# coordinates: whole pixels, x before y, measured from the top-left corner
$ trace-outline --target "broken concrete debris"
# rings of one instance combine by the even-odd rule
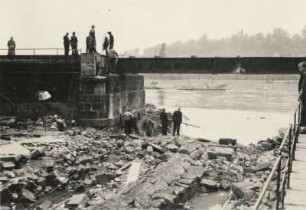
[[[11,137],[10,141],[0,140],[0,151],[3,146],[2,142],[17,144],[21,152],[12,154],[4,153],[0,156],[0,182],[1,204],[11,209],[16,205],[23,208],[32,207],[37,207],[41,209],[52,208],[111,208],[188,208],[187,202],[199,193],[207,193],[218,190],[232,190],[233,198],[229,205],[233,208],[252,205],[272,167],[275,158],[273,150],[279,143],[278,138],[261,141],[257,147],[246,147],[239,145],[235,139],[224,138],[216,142],[203,139],[194,139],[183,136],[174,138],[167,136],[144,137],[135,135],[128,136],[116,133],[111,129],[103,129],[73,127],[66,132],[50,131],[46,134],[44,130],[38,131],[22,131],[23,135],[11,135],[6,133],[16,133],[14,128],[7,127],[4,134]],[[54,120],[50,116],[51,122],[59,122]],[[56,128],[59,124],[53,124]],[[152,109],[152,113],[156,112]]]

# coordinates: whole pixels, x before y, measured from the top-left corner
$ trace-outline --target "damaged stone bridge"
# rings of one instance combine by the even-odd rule
[[[67,119],[76,119],[86,125],[98,127],[103,127],[115,124],[118,120],[121,113],[128,109],[138,112],[144,110],[145,104],[144,77],[136,74],[119,74],[107,72],[107,63],[105,57],[98,54],[81,54],[80,56],[72,57],[43,55],[33,56],[28,55],[8,57],[9,56],[0,56],[0,113],[8,114],[11,113],[22,115],[40,116],[46,113],[60,114]],[[52,96],[51,100],[47,103],[39,103],[37,95],[38,91],[48,91]]]
[[[145,103],[144,77],[137,73],[202,73],[206,74],[217,73],[238,73],[242,68],[245,73],[254,74],[264,74],[268,73],[273,74],[281,73],[285,74],[297,73],[297,64],[306,59],[302,57],[295,58],[273,57],[258,58],[256,57],[243,58],[239,57],[225,58],[213,57],[215,58],[199,58],[195,57],[187,58],[162,58],[158,57],[152,58],[120,58],[117,67],[119,73],[109,73],[107,69],[107,61],[104,56],[97,54],[82,54],[78,56],[42,55],[17,55],[12,57],[4,56],[0,56],[0,113],[11,113],[23,115],[40,116],[44,113],[54,113],[61,114],[67,119],[77,119],[84,124],[98,127],[102,127],[114,124],[118,121],[119,115],[128,109],[139,112],[144,109]],[[37,92],[45,90],[50,92],[52,96],[51,100],[47,105],[37,102]]]

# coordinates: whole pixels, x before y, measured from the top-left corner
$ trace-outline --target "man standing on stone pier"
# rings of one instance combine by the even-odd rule
[[[179,134],[180,136],[180,128],[182,121],[182,111],[181,113],[180,108],[177,109],[179,110],[176,110],[173,114],[172,121],[173,119],[173,135],[174,137],[176,132],[178,136]]]
[[[114,35],[113,37],[112,32],[109,31],[108,33],[109,35],[109,50],[112,50],[114,46]]]
[[[160,115],[160,118],[162,126],[162,135],[167,135],[168,125],[168,117],[166,111],[165,113],[165,109],[162,109],[162,111]]]
[[[105,34],[104,38],[103,47],[103,51],[104,49],[106,54],[104,55],[108,56],[108,51],[109,41],[107,36]]]
[[[65,33],[67,34],[63,37],[63,42],[64,46],[65,56],[68,56],[69,54],[69,49],[70,43],[69,36],[68,38],[69,33]]]
[[[98,52],[96,50],[96,42],[95,31],[95,27],[93,24],[91,28],[89,35],[90,33],[90,44],[91,48],[90,52],[91,51],[90,53],[94,53]]]
[[[78,52],[77,48],[78,44],[78,40],[76,36],[75,37],[75,33],[74,31],[72,36],[71,37],[71,41],[70,39],[72,51],[72,55],[76,56],[77,54],[78,56]]]

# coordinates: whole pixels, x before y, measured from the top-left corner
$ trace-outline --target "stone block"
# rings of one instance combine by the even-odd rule
[[[21,192],[18,197],[18,201],[22,203],[32,203],[36,202],[36,198],[33,193],[26,189],[22,189]]]
[[[178,151],[179,147],[174,144],[168,144],[164,147],[166,147],[166,149],[174,153]]]
[[[158,145],[151,143],[148,144],[153,147],[153,150],[159,152],[160,153],[164,153],[164,149]]]
[[[219,140],[219,144],[222,145],[236,145],[237,144],[237,140],[236,139],[228,138],[220,138]]]
[[[200,183],[201,185],[202,186],[203,186],[210,189],[217,189],[218,187],[218,183],[216,181],[207,179],[203,178],[205,179],[202,179]]]
[[[86,194],[75,194],[77,195],[73,195],[70,199],[67,204],[67,207],[72,207],[72,208],[83,206],[81,207],[85,207],[85,206],[88,201],[88,198]]]
[[[211,147],[208,152],[207,155],[208,153],[208,158],[211,159],[216,159],[218,157],[225,157],[227,160],[232,161],[233,159],[234,150],[231,148],[215,147]]]
[[[247,181],[245,182],[241,182],[232,184],[232,191],[235,196],[237,196],[237,198],[242,199],[248,200],[255,194],[255,190],[261,189],[259,188],[262,186],[260,186],[256,183],[251,182]]]
[[[11,162],[2,162],[2,166],[4,170],[11,170],[15,168],[16,167],[15,163]]]
[[[51,201],[47,199],[44,201],[42,201],[44,202],[39,205],[39,209],[43,210],[48,209],[52,206],[53,202],[52,204],[52,201]]]
[[[256,172],[260,171],[264,171],[271,170],[272,166],[270,162],[265,162],[267,163],[260,163],[252,168],[252,172],[256,173]]]
[[[99,184],[106,185],[106,183],[107,183],[111,180],[113,180],[116,176],[116,174],[111,172],[104,172],[97,174],[95,177]]]

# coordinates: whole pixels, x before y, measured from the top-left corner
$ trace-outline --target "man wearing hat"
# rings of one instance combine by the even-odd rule
[[[65,49],[65,56],[68,56],[69,54],[69,49],[70,43],[69,36],[68,38],[69,33],[65,33],[67,34],[63,37],[64,51]]]
[[[298,66],[300,73],[300,78],[298,86],[299,94],[299,99],[301,103],[301,126],[306,126],[306,80],[306,61],[299,63]]]
[[[109,41],[107,36],[106,35],[105,33],[103,45],[103,51],[104,49],[107,57],[108,55],[108,51]]]
[[[110,31],[108,32],[109,36],[109,48],[110,50],[113,49],[114,45],[114,38],[111,32]]]
[[[75,37],[75,32],[73,32],[73,35],[71,36],[70,43],[71,41],[72,55],[76,56],[74,55],[78,55],[77,44],[78,46],[78,40],[76,36]]]
[[[7,47],[8,45],[8,55],[11,56],[15,55],[15,52],[16,44],[12,36],[8,42]]]

